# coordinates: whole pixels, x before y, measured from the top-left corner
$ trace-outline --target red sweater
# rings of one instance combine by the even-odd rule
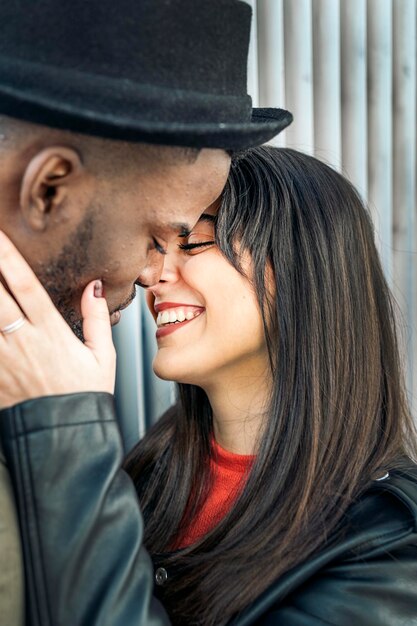
[[[206,500],[187,532],[182,538],[177,548],[183,548],[194,543],[215,527],[230,510],[244,484],[244,479],[251,467],[255,456],[235,454],[224,449],[213,440],[212,456],[210,460],[212,481],[210,491]]]

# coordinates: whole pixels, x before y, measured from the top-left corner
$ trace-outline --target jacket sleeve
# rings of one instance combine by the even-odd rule
[[[167,626],[169,621],[162,607],[153,596],[153,570],[150,559],[142,544],[143,524],[133,484],[121,468],[122,448],[111,395],[102,393],[82,393],[31,400],[0,412],[0,426],[4,449],[13,481],[20,521],[27,582],[27,626]]]
[[[417,626],[417,538],[415,532],[409,527],[395,529],[381,539],[379,548],[348,559],[341,560],[316,573],[312,579],[307,581],[282,603],[265,612],[255,624],[261,626]]]

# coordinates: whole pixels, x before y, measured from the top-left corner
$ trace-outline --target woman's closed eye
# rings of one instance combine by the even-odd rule
[[[179,248],[184,251],[188,254],[195,254],[204,250],[212,246],[216,243],[213,237],[213,233],[209,234],[211,235],[200,233],[191,233],[187,238],[187,242],[178,244]]]
[[[184,243],[178,244],[179,249],[190,255],[197,254],[215,245],[216,244],[215,237],[216,216],[214,215],[203,213],[200,218],[194,230],[181,236],[184,238]]]

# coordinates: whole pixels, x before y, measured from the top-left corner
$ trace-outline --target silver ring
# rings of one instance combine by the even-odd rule
[[[1,329],[0,330],[1,333],[5,335],[10,334],[18,330],[25,324],[26,320],[27,319],[23,316],[17,319],[17,320]]]

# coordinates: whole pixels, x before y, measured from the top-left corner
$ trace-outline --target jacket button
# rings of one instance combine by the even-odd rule
[[[168,574],[165,568],[161,567],[156,570],[155,575],[155,581],[158,586],[163,586],[167,580],[168,578]]]

